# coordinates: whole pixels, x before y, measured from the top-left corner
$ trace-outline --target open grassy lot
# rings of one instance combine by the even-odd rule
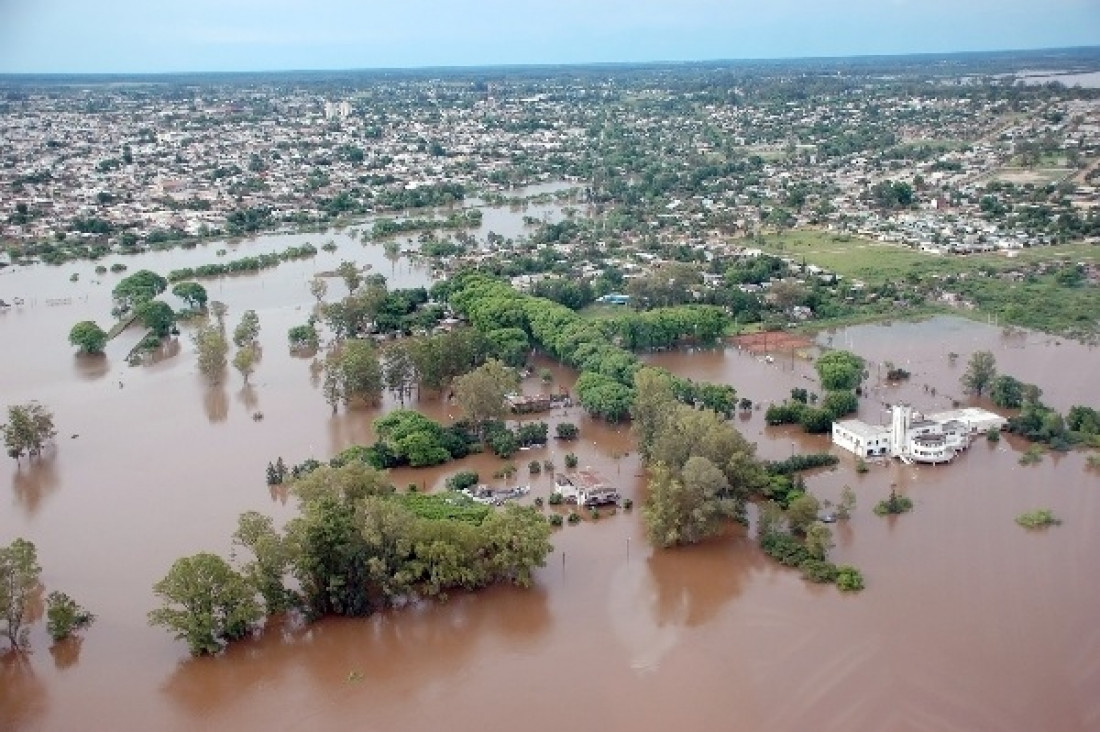
[[[917,284],[928,280],[953,279],[950,289],[976,303],[981,313],[995,313],[1005,322],[1045,331],[1093,338],[1100,327],[1100,288],[1086,284],[1070,287],[1060,284],[1053,273],[1032,276],[1022,281],[995,275],[1010,271],[1028,271],[1033,264],[1048,262],[1100,262],[1100,246],[1080,243],[1017,250],[1010,256],[1003,253],[978,254],[965,256],[928,254],[902,245],[871,241],[857,237],[837,236],[822,231],[795,231],[765,238],[764,249],[774,254],[802,259],[850,279],[859,279],[873,286],[889,282]]]
[[[1016,269],[1028,264],[1045,261],[1100,262],[1100,246],[1081,243],[1016,250],[1011,257],[1002,253],[975,254],[963,256],[930,254],[900,244],[874,241],[853,236],[840,236],[816,230],[801,230],[765,237],[764,250],[782,256],[805,258],[806,262],[828,269],[844,277],[858,279],[873,284],[902,280],[914,274],[920,277],[936,275],[945,276],[978,271],[982,266],[1000,272]]]
[[[986,182],[1001,182],[1019,185],[1031,184],[1038,186],[1043,186],[1061,182],[1077,172],[1075,168],[1048,166],[1050,167],[1004,167],[985,176],[982,180]]]

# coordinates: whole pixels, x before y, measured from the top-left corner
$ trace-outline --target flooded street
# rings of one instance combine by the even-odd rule
[[[340,233],[264,237],[237,245],[225,258],[334,239],[339,249],[255,274],[203,281],[213,299],[227,303],[231,327],[248,307],[259,312],[263,357],[247,390],[232,370],[218,388],[202,382],[185,326],[176,355],[149,367],[127,367],[128,333],[110,345],[105,359],[77,359],[66,339],[70,326],[83,318],[109,324],[110,290],[123,275],[95,275],[92,263],[0,270],[0,298],[25,297],[27,306],[0,313],[3,405],[37,399],[54,411],[58,446],[35,464],[0,461],[0,543],[21,535],[37,544],[45,591],[64,590],[99,617],[80,639],[52,648],[43,621],[33,624],[29,657],[0,659],[0,729],[261,729],[478,730],[517,725],[533,732],[567,729],[892,730],[1084,730],[1100,728],[1100,590],[1093,559],[1100,555],[1100,473],[1088,470],[1083,452],[1046,456],[1034,467],[1016,462],[1026,445],[1014,438],[979,442],[949,466],[874,465],[861,476],[845,452],[838,467],[809,476],[811,491],[835,502],[846,484],[859,495],[854,518],[834,526],[833,561],[860,566],[868,588],[854,597],[811,584],[762,555],[744,529],[702,546],[654,553],[643,539],[640,510],[610,512],[554,532],[555,550],[529,592],[505,587],[359,620],[335,619],[304,626],[272,620],[261,637],[232,646],[222,657],[191,660],[183,644],[145,621],[155,603],[151,587],[178,557],[206,550],[228,556],[238,513],[257,509],[284,521],[294,514],[293,502],[264,485],[264,466],[279,455],[292,463],[372,440],[370,424],[382,409],[331,415],[305,360],[287,354],[286,331],[311,313],[308,279],[348,258],[371,266],[397,288],[428,284],[428,271]],[[906,400],[927,411],[950,408],[970,352],[992,349],[1000,371],[1043,387],[1045,401],[1064,412],[1073,403],[1094,404],[1100,351],[1032,333],[1017,337],[969,320],[938,318],[924,323],[862,326],[820,336],[819,343],[856,350],[871,362],[871,388],[859,416],[874,422],[884,402]],[[763,407],[800,385],[816,391],[811,362],[793,351],[764,358],[731,348],[650,355],[645,359],[692,378],[730,383],[762,408],[735,421],[766,459],[831,448],[826,438],[763,425]],[[560,470],[569,450],[641,501],[644,482],[627,428],[592,421],[575,408],[548,416],[580,425],[580,440],[516,454],[517,482],[534,486],[526,501],[551,493],[551,475],[528,476],[528,461],[551,459]],[[503,461],[483,455],[434,469],[394,471],[393,482],[438,489],[454,471],[474,468],[486,479]],[[167,270],[217,260],[211,245],[126,259],[129,269]],[[912,514],[886,519],[870,511],[894,486],[916,502]],[[1050,507],[1065,523],[1042,533],[1015,525],[1016,514]],[[886,359],[913,372],[903,386],[882,384],[877,369]],[[529,378],[526,391],[570,386],[575,374],[541,360],[555,375],[549,388]],[[437,400],[421,405],[430,416],[446,419],[448,407]]]

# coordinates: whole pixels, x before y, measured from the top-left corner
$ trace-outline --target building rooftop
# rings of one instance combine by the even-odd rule
[[[888,435],[890,431],[889,427],[870,424],[857,419],[834,422],[835,425],[852,433],[866,440],[877,438]]]

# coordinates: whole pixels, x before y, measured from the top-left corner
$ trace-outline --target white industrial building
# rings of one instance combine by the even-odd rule
[[[1005,418],[987,410],[971,407],[926,415],[916,411],[908,404],[896,404],[890,408],[891,420],[889,425],[873,425],[857,419],[834,422],[832,426],[832,442],[860,457],[890,456],[898,458],[907,463],[915,462],[936,464],[951,461],[959,451],[966,449],[976,434],[985,432],[992,428],[1003,429],[1007,422]]]

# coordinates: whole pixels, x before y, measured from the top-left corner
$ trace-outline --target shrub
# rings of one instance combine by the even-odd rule
[[[576,455],[572,453],[567,453],[564,459],[565,465],[567,469],[573,469],[577,467],[578,463],[578,459]]]
[[[803,562],[798,566],[804,579],[817,583],[831,583],[837,580],[837,567],[830,562],[816,559],[810,559]]]
[[[1018,461],[1020,465],[1030,465],[1038,463],[1042,461],[1043,451],[1042,447],[1038,445],[1032,445],[1021,455]]]
[[[600,517],[600,510],[596,507],[592,507],[590,511],[590,515],[593,520],[598,520]]]
[[[634,504],[633,499],[627,498],[622,501],[622,506],[624,510],[628,511],[632,510]]]
[[[70,636],[73,631],[83,628],[89,625],[95,620],[95,616],[79,605],[67,594],[54,591],[47,596],[47,629],[53,641],[60,641]]]
[[[760,539],[760,545],[764,552],[774,559],[787,566],[794,567],[799,567],[804,563],[813,559],[803,544],[793,536],[782,531],[774,531],[766,534]]]
[[[1053,512],[1049,509],[1037,509],[1032,511],[1024,513],[1015,518],[1017,524],[1026,528],[1033,529],[1043,528],[1049,526],[1061,524],[1061,520],[1054,516]]]
[[[452,476],[448,477],[445,482],[445,486],[450,490],[461,490],[475,486],[479,481],[479,473],[472,471],[462,471]]]
[[[515,453],[519,446],[518,441],[514,433],[510,430],[505,429],[495,432],[490,438],[489,442],[493,451],[498,457],[505,458],[511,457]]]
[[[900,514],[910,511],[913,506],[913,502],[909,497],[898,494],[892,489],[888,498],[881,501],[874,507],[874,513],[879,516]]]
[[[865,460],[861,457],[858,457],[856,461],[856,469],[857,473],[864,474],[869,471],[869,467]]]
[[[783,475],[822,466],[829,466],[837,464],[840,460],[837,456],[827,453],[793,455],[789,458],[781,461],[772,461],[765,463],[765,469],[769,475]]]
[[[528,466],[529,472],[532,475],[536,475],[541,473],[542,467],[541,462],[537,460],[531,460]]]
[[[567,422],[556,424],[556,435],[558,439],[567,440],[572,440],[577,438],[579,434],[579,429],[575,424]]]
[[[563,525],[563,519],[561,515],[556,513],[552,513],[547,517],[550,524],[555,527],[559,527]]]
[[[555,492],[551,493],[547,501],[549,505],[554,506],[560,505],[563,503],[564,499],[561,493]]]
[[[836,568],[837,572],[835,581],[838,589],[844,592],[857,592],[863,590],[865,585],[861,572],[855,567],[848,565],[841,565]]]
[[[994,427],[990,427],[986,434],[987,440],[991,443],[995,443],[999,442],[1000,438],[1000,432],[998,428]]]
[[[513,463],[507,463],[496,471],[494,472],[493,477],[498,479],[505,478],[511,478],[517,471],[517,466]]]
[[[543,461],[543,470],[546,472],[551,473],[555,470],[555,466],[552,460],[547,459]]]
[[[575,511],[571,511],[568,516],[568,521],[570,524],[574,524],[578,523],[581,519],[580,515]]]
[[[534,498],[534,504],[536,507],[541,509],[544,505],[544,500],[541,496]]]

